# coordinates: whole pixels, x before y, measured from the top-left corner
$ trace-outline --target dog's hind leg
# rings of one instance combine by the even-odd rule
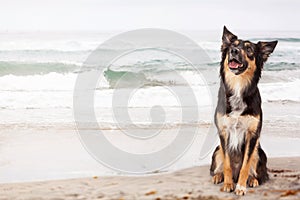
[[[251,187],[256,187],[262,184],[269,179],[267,171],[267,165],[266,167],[267,162],[267,158],[264,152],[261,148],[260,145],[258,145],[255,158],[252,163],[250,173],[248,180],[248,185]]]
[[[259,145],[258,150],[258,156],[259,158],[256,169],[258,183],[261,184],[262,184],[268,180],[269,178],[267,171],[267,158],[265,153]]]
[[[251,187],[255,187],[259,186],[258,177],[257,179],[258,174],[257,172],[257,168],[259,161],[259,156],[258,151],[256,148],[253,153],[252,158],[250,165],[250,169],[248,181],[248,186]]]
[[[255,187],[259,186],[259,182],[258,182],[257,178],[253,177],[255,176],[250,175],[248,179],[248,183],[249,187]]]
[[[224,178],[223,169],[223,164],[224,156],[221,145],[219,147],[218,145],[214,152],[212,157],[212,161],[210,169],[210,173],[212,177],[213,175],[212,181],[214,184],[218,184],[222,182]]]

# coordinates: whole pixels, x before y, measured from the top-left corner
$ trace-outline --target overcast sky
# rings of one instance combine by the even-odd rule
[[[246,30],[300,30],[299,19],[300,21],[300,0],[263,0],[241,1],[236,0],[232,1],[226,0],[162,0],[51,0],[47,1],[39,0],[1,0],[0,9],[0,31],[21,30],[124,30],[128,30],[140,28],[163,28],[177,30],[219,30],[224,24],[235,29]]]

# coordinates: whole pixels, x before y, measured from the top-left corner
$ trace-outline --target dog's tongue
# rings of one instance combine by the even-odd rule
[[[239,67],[239,63],[235,62],[236,61],[232,61],[230,62],[229,63],[229,67],[232,68],[238,68]]]

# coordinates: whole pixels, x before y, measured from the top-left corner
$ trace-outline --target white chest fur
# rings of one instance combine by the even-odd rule
[[[229,99],[229,101],[231,108],[232,111],[231,111],[230,115],[233,116],[237,117],[240,116],[247,106],[244,102],[241,96],[241,89],[239,85],[239,84],[235,86],[234,93]]]
[[[228,145],[230,150],[236,150],[240,149],[243,143],[247,129],[247,124],[244,119],[241,115],[247,106],[244,102],[241,96],[241,91],[239,85],[236,85],[236,87],[234,91],[234,94],[229,98],[229,102],[232,110],[228,117],[229,118],[227,126],[227,130],[229,138],[229,143]]]
[[[230,121],[227,127],[227,131],[229,139],[228,142],[228,146],[230,150],[239,150],[245,139],[245,137],[247,130],[247,124],[244,123],[243,117],[237,117],[229,116],[230,120],[228,121]]]

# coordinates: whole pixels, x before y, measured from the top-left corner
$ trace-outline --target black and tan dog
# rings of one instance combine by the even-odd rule
[[[257,85],[260,78],[263,66],[274,49],[278,41],[253,43],[249,41],[240,40],[233,34],[224,27],[221,50],[222,54],[222,58],[220,70],[221,83],[218,95],[218,102],[215,114],[215,123],[217,127],[220,139],[220,144],[213,153],[212,162],[210,170],[214,183],[217,184],[225,181],[220,191],[230,192],[234,190],[234,183],[236,183],[235,192],[238,195],[245,195],[247,182],[250,187],[255,187],[268,180],[267,167],[267,157],[260,145],[259,139],[262,126],[262,120],[261,97]]]

